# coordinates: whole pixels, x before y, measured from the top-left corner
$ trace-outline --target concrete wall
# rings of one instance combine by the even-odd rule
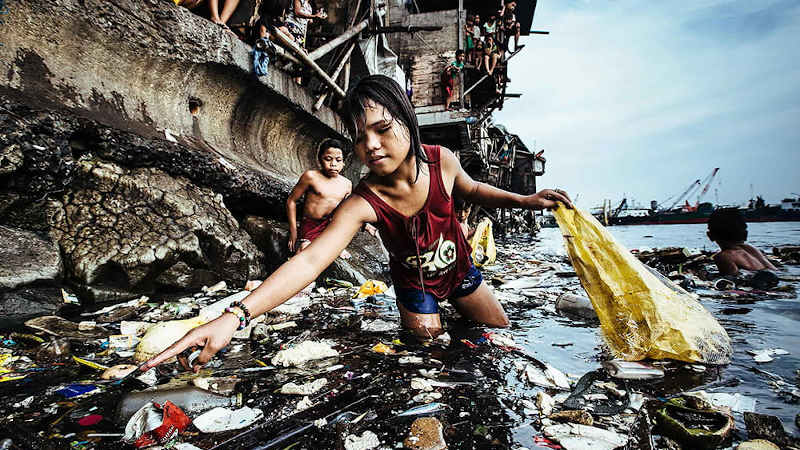
[[[8,64],[0,85],[0,93],[37,108],[64,110],[124,130],[150,137],[163,136],[167,127],[176,136],[191,137],[203,149],[254,168],[293,179],[304,169],[314,164],[314,145],[325,136],[341,137],[344,130],[338,114],[326,107],[311,114],[314,99],[306,89],[294,84],[289,75],[271,67],[269,76],[256,79],[251,70],[250,47],[209,22],[168,1],[102,0],[17,0],[7,4],[9,12],[0,28],[0,62]],[[203,104],[195,116],[189,112],[189,100],[197,98]]]
[[[437,11],[429,13],[409,14],[404,7],[397,7],[392,4],[387,14],[388,18],[388,24],[394,26],[442,26],[442,30],[434,31],[424,31],[413,33],[392,33],[388,35],[391,48],[402,58],[413,55],[430,54],[438,54],[446,52],[454,52],[458,47],[458,10]]]

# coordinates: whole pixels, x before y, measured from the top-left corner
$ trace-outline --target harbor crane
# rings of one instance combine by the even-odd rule
[[[711,173],[711,174],[706,177],[703,181],[705,185],[703,189],[699,195],[697,199],[696,206],[697,206],[708,191],[714,178],[719,170],[719,168],[714,168]]]
[[[701,179],[696,179],[675,201],[665,210],[671,210],[687,197],[693,191],[699,186],[701,185]]]

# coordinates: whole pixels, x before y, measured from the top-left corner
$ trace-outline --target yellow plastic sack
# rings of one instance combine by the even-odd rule
[[[489,265],[495,262],[496,258],[496,249],[492,231],[492,221],[488,218],[484,218],[478,225],[470,243],[472,250],[472,256],[473,262],[476,267],[480,267],[484,265]]]
[[[631,361],[669,358],[683,361],[713,364],[725,364],[729,362],[732,351],[730,339],[724,329],[710,313],[690,294],[643,264],[623,246],[615,241],[611,235],[593,216],[583,211],[561,207],[554,214],[565,240],[568,254],[573,266],[597,313],[606,342],[616,356]]]

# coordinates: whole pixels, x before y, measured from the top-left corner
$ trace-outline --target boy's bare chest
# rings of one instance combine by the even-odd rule
[[[343,177],[342,179],[327,180],[321,179],[317,180],[312,184],[312,188],[315,194],[322,197],[340,200],[347,196],[349,189],[348,184]]]

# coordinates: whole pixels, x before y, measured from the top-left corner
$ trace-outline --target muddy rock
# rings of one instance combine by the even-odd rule
[[[369,279],[380,280],[386,282],[390,282],[389,273],[383,269],[389,263],[377,238],[365,232],[358,232],[347,248],[351,255],[349,259],[338,258],[323,272],[320,278],[330,278],[348,280],[360,285]]]
[[[0,290],[7,290],[38,282],[54,282],[60,278],[62,265],[58,246],[30,232],[0,225]]]
[[[288,247],[289,234],[288,229],[288,224],[273,219],[269,219],[262,217],[249,215],[245,217],[242,223],[242,227],[251,237],[254,243],[264,254],[265,263],[269,272],[273,271],[289,258],[290,254]]]
[[[247,279],[260,277],[263,271],[260,262],[262,256],[225,207],[220,196],[192,184],[183,178],[174,178],[157,169],[140,169],[128,170],[112,164],[86,158],[81,160],[76,178],[78,188],[62,199],[62,204],[51,211],[52,236],[63,249],[69,277],[79,284],[91,286],[95,285],[134,292],[146,292],[153,288],[158,277],[180,262],[185,263],[180,277],[165,275],[160,282],[175,280],[178,289],[194,281],[194,269],[202,271],[197,275],[205,280],[204,271],[212,269],[220,278],[243,284]]]
[[[8,327],[17,326],[27,320],[38,316],[55,314],[58,309],[63,303],[60,289],[53,287],[26,287],[6,292],[0,293],[0,329]]]
[[[779,445],[781,447],[796,446],[800,445],[800,440],[788,435],[784,429],[782,423],[779,418],[769,415],[750,412],[744,412],[744,419],[748,435],[750,439],[763,439]]]
[[[440,421],[434,417],[417,418],[412,424],[410,430],[410,435],[403,441],[406,448],[417,450],[442,450],[447,448],[443,434],[443,427]]]

